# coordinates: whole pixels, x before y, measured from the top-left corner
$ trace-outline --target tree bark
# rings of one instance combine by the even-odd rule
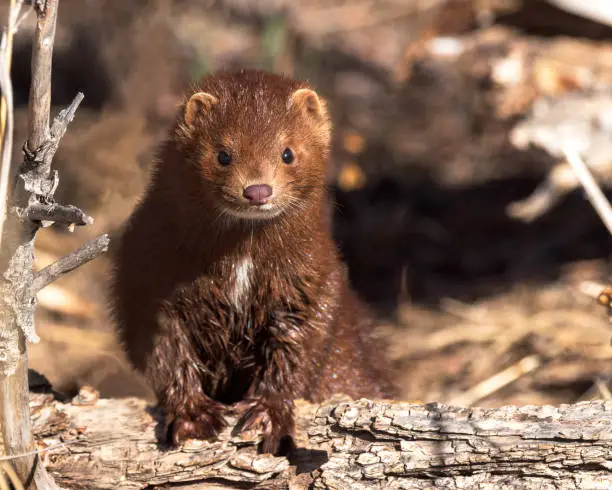
[[[98,256],[108,248],[108,236],[102,236],[39,272],[34,271],[34,240],[38,230],[55,222],[71,228],[91,223],[92,219],[76,207],[55,203],[54,194],[59,182],[57,172],[52,171],[51,164],[59,144],[84,95],[78,93],[73,102],[56,117],[50,127],[51,68],[58,4],[59,0],[48,0],[33,3],[38,19],[34,37],[32,57],[32,79],[30,89],[28,139],[23,149],[24,161],[17,172],[13,194],[10,199],[5,221],[0,221],[0,269],[2,273],[0,277],[0,423],[4,453],[25,488],[48,489],[57,488],[40,462],[31,432],[26,342],[39,342],[34,325],[36,293],[59,276]],[[3,69],[0,84],[6,94],[4,98],[7,109],[7,131],[3,143],[3,175],[10,173],[12,138],[10,80],[6,80],[7,69]],[[4,179],[0,201],[7,202]]]
[[[332,444],[335,449],[315,483],[315,488],[326,489],[346,488],[357,489],[401,488],[420,489],[431,488],[444,489],[477,488],[551,489],[612,488],[612,430],[612,403],[589,402],[557,407],[547,406],[504,407],[497,409],[459,409],[438,404],[416,405],[405,403],[376,403],[362,401],[354,403],[321,407],[309,432],[312,441]]]
[[[28,404],[27,361],[26,339],[32,341],[38,340],[33,327],[34,302],[28,305],[22,286],[33,277],[33,244],[37,227],[28,221],[22,225],[10,213],[2,230],[2,257],[0,262],[3,273],[0,284],[0,423],[5,454],[13,456],[12,463],[25,488],[36,488],[40,489],[55,488],[54,483],[40,465],[36,454],[32,454],[34,443],[31,432],[30,412]],[[47,12],[51,14],[37,24],[36,39],[34,45],[31,95],[36,96],[37,103],[30,103],[29,145],[37,150],[47,138],[50,98],[51,54],[53,47],[57,1],[50,0]],[[27,202],[27,194],[18,187],[11,204],[21,204],[22,197]],[[43,63],[39,63],[41,56],[37,55],[37,48],[45,51]],[[9,161],[2,163],[10,168],[10,153]],[[13,131],[9,124],[7,131]]]
[[[44,455],[45,464],[58,483],[67,488],[134,489],[183,484],[190,488],[387,489],[456,489],[460,488],[557,489],[612,489],[612,402],[588,402],[557,407],[505,407],[497,409],[459,409],[436,404],[422,405],[394,402],[374,402],[366,400],[343,402],[334,401],[317,406],[301,402],[297,404],[299,450],[290,460],[256,453],[256,440],[232,439],[230,427],[214,442],[192,442],[179,449],[169,449],[158,441],[162,418],[159,412],[140,399],[97,399],[85,390],[73,403],[62,403],[47,395],[33,395],[34,432],[51,450]]]

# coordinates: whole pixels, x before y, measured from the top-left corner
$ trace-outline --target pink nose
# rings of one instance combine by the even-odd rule
[[[260,184],[256,185],[252,185],[245,188],[243,192],[243,196],[248,200],[251,205],[258,205],[265,204],[270,196],[272,195],[272,189],[270,185],[264,184]]]

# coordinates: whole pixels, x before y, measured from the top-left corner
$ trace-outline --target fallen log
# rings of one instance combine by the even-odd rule
[[[73,401],[59,401],[50,394],[33,394],[31,400],[34,431],[47,469],[63,488],[133,489],[182,484],[189,488],[388,489],[462,488],[555,489],[595,489],[612,488],[612,402],[587,402],[557,407],[547,406],[504,407],[496,409],[457,408],[436,404],[419,405],[401,402],[348,401],[336,399],[318,406],[299,401],[297,408],[299,449],[290,459],[257,453],[258,436],[236,439],[228,428],[216,442],[189,441],[180,449],[171,449],[160,442],[163,426],[161,413],[144,400],[134,398],[118,399],[99,399],[94,391],[85,387]]]
[[[454,408],[439,404],[417,405],[405,403],[379,403],[363,400],[346,404],[324,406],[319,409],[309,433],[312,442],[331,444],[332,450],[329,461],[322,466],[322,472],[314,482],[314,488],[331,489],[349,488],[354,489],[394,488],[409,489],[505,488],[510,489],[594,489],[612,488],[612,402],[587,402],[557,407],[547,406],[504,407],[496,409]]]

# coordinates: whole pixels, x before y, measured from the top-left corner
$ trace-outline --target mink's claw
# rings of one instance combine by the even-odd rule
[[[293,428],[293,421],[292,414],[277,410],[272,406],[261,402],[256,403],[248,402],[244,402],[239,408],[246,409],[242,416],[234,428],[233,435],[254,431],[263,435],[263,439],[260,446],[260,452],[265,453],[270,453],[276,455],[286,455],[294,447],[292,438]]]
[[[236,425],[234,432],[235,434],[253,431],[264,433],[266,433],[270,430],[271,420],[270,416],[267,410],[259,404],[255,404],[246,409],[246,410]]]
[[[176,447],[181,445],[185,440],[190,439],[208,440],[213,439],[219,434],[227,424],[221,414],[216,412],[211,412],[207,413],[203,412],[193,418],[182,416],[178,416],[171,421],[168,428],[168,440]]]
[[[242,418],[244,418],[244,414],[249,410],[258,405],[259,401],[251,398],[246,399],[242,400],[235,403],[228,408],[228,413],[240,416]]]

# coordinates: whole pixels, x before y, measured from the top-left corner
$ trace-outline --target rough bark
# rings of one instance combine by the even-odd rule
[[[315,488],[327,489],[338,488],[365,489],[391,488],[414,489],[437,488],[441,489],[476,488],[554,489],[607,488],[612,487],[612,430],[612,403],[590,402],[557,407],[547,406],[504,407],[497,409],[461,409],[435,404],[423,405],[360,402],[321,407],[309,432],[312,442],[331,443],[335,449],[315,483]]]
[[[161,414],[140,399],[98,399],[86,390],[71,403],[61,403],[47,395],[34,395],[33,404],[35,434],[46,446],[55,448],[44,455],[45,464],[58,483],[67,488],[147,488],[153,485],[183,484],[191,488],[212,488],[423,489],[427,488],[592,489],[612,487],[612,402],[588,402],[558,407],[505,407],[497,409],[459,409],[436,404],[420,405],[362,400],[343,402],[334,401],[318,406],[298,402],[298,452],[292,460],[256,454],[256,440],[242,440],[231,437],[229,428],[216,442],[192,442],[178,451],[159,444]],[[65,446],[55,447],[63,441]]]
[[[103,236],[37,273],[34,269],[34,242],[37,231],[42,227],[57,222],[70,228],[88,224],[92,221],[85,213],[73,206],[65,206],[55,202],[54,194],[59,182],[57,172],[52,171],[51,164],[59,144],[84,95],[79,93],[72,103],[55,118],[50,127],[51,66],[56,20],[59,0],[48,0],[44,2],[35,2],[34,6],[38,19],[34,37],[32,59],[32,80],[30,90],[28,139],[23,149],[24,161],[16,174],[16,182],[10,199],[5,221],[0,221],[0,235],[2,246],[0,250],[0,374],[0,424],[4,451],[25,488],[51,489],[56,486],[41,465],[34,447],[28,402],[27,357],[26,342],[38,342],[34,324],[34,313],[36,305],[36,293],[59,276],[100,255],[108,246],[108,237]],[[7,131],[3,141],[3,177],[14,172],[9,172],[12,137],[10,83],[7,76],[7,70],[3,68],[0,81],[7,110]],[[0,200],[5,205],[8,187],[3,182]],[[3,219],[6,206],[2,206]]]
[[[158,442],[163,417],[157,409],[153,409],[142,399],[109,399],[95,400],[95,397],[81,396],[77,400],[67,404],[49,400],[49,395],[33,397],[34,433],[41,438],[45,446],[56,447],[58,443],[67,443],[43,457],[47,469],[62,487],[110,489],[121,488],[147,488],[152,485],[184,482],[239,482],[253,484],[264,482],[281,484],[290,478],[289,462],[284,458],[256,454],[254,442],[230,438],[228,430],[222,434],[220,441],[211,443],[195,441],[184,446],[182,450],[171,450]]]

